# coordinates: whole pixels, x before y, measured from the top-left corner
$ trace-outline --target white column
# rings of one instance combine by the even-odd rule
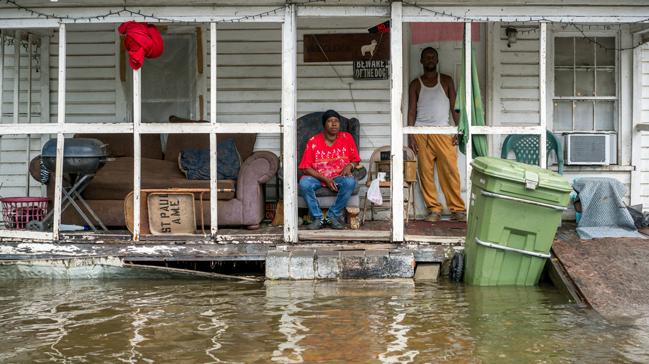
[[[40,80],[40,113],[39,115],[40,123],[50,123],[50,66],[50,37],[46,35],[39,36],[40,46],[39,60]],[[40,145],[44,145],[49,139],[51,135],[45,134],[40,134]],[[47,196],[47,186],[41,183],[41,196]]]
[[[218,233],[217,186],[217,140],[215,131],[210,131],[210,205],[211,227],[211,235],[214,239]],[[217,38],[216,22],[210,23],[210,120],[213,128],[217,122]]]
[[[465,67],[464,71],[465,75],[465,81],[464,88],[465,110],[467,118],[467,135],[466,154],[465,158],[466,164],[466,189],[467,193],[465,203],[467,213],[469,213],[471,197],[471,176],[472,168],[471,164],[472,160],[472,138],[471,129],[472,119],[473,119],[471,106],[473,101],[472,88],[472,22],[465,22],[465,34],[464,61]]]
[[[391,35],[390,39],[391,59],[391,167],[392,232],[392,241],[401,243],[404,239],[403,178],[403,117],[402,108],[403,86],[403,69],[402,30],[403,26],[402,21],[402,4],[399,0],[391,3]]]
[[[133,127],[134,149],[134,159],[133,202],[133,240],[137,242],[140,238],[140,231],[141,211],[140,207],[141,191],[141,138],[140,134],[141,114],[141,76],[142,68],[133,71]]]
[[[33,54],[32,38],[32,34],[30,33],[27,40],[28,42],[28,58],[27,56],[28,64],[28,74],[27,97],[27,123],[31,125],[32,95],[32,58]],[[28,173],[26,173],[26,196],[30,196],[30,186],[31,180],[29,171],[31,148],[31,134],[28,134],[26,140],[26,169]]]
[[[56,170],[55,177],[54,209],[53,224],[53,238],[58,241],[59,235],[61,219],[62,187],[63,165],[64,137],[62,130],[65,122],[66,104],[66,30],[65,23],[60,23],[59,28],[58,71],[58,82],[57,121],[59,129],[57,136]],[[42,65],[43,68],[49,65]]]
[[[539,52],[539,102],[540,108],[539,112],[540,118],[540,130],[541,128],[539,151],[539,163],[542,168],[546,168],[547,164],[547,147],[546,149],[547,137],[546,133],[547,125],[547,107],[546,103],[547,89],[546,85],[547,77],[547,69],[546,65],[547,57],[547,23],[543,22],[540,23]]]
[[[4,90],[3,88],[4,86],[4,80],[5,58],[5,36],[3,31],[0,31],[0,43],[1,41],[0,50],[0,123],[2,120],[2,115],[3,117],[2,111],[3,101],[2,103]]]
[[[19,123],[19,105],[20,101],[19,97],[20,85],[20,73],[21,61],[20,56],[21,40],[22,34],[20,31],[16,31],[14,37],[14,79],[13,102],[13,119],[15,124]]]
[[[297,191],[297,167],[296,154],[297,136],[296,132],[297,104],[297,58],[296,54],[297,48],[296,7],[292,4],[286,5],[284,21],[282,28],[282,106],[281,113],[282,123],[283,153],[282,157],[283,165],[284,232],[284,242],[295,243],[298,239]]]

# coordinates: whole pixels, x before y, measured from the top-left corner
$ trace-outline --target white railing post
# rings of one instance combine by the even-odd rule
[[[217,35],[216,22],[210,23],[210,121],[213,129],[210,133],[210,215],[211,237],[215,239],[218,232],[218,211],[217,206],[218,202],[217,195],[217,136],[214,130],[217,122],[217,45]]]
[[[63,128],[65,123],[66,103],[66,28],[65,23],[61,23],[59,27],[58,72],[58,85],[57,124],[59,129],[57,133],[56,163],[55,174],[54,212],[53,221],[53,238],[58,241],[59,237],[61,218],[63,164],[64,140]],[[43,65],[45,68],[47,65]]]
[[[13,120],[15,124],[19,124],[19,108],[20,100],[19,96],[20,88],[20,71],[21,63],[20,54],[21,40],[22,34],[20,31],[16,31],[14,37],[14,78],[13,101]]]
[[[31,32],[27,37],[28,43],[28,58],[27,56],[28,65],[27,104],[27,123],[31,125],[32,113],[32,56],[33,50],[32,41],[33,41]],[[31,134],[27,134],[26,145],[26,196],[30,196],[30,183],[31,183],[29,170],[31,149]]]
[[[403,86],[403,62],[402,31],[403,25],[402,20],[403,12],[402,2],[396,1],[391,3],[391,35],[390,39],[391,59],[391,162],[391,190],[392,212],[392,241],[401,243],[404,239],[403,178],[403,115],[402,108]]]
[[[4,81],[5,58],[5,36],[4,31],[0,31],[0,43],[1,41],[0,50],[0,91],[2,91],[3,93]],[[3,102],[0,102],[0,123],[2,122],[3,112],[2,114],[3,106]]]
[[[547,89],[546,85],[547,77],[547,70],[546,66],[547,60],[547,23],[541,21],[540,25],[539,50],[539,102],[540,127],[541,131],[539,142],[539,163],[542,168],[546,168],[547,164],[547,146],[546,148],[547,138],[546,132],[547,126],[547,107],[546,103]]]
[[[142,68],[133,71],[133,129],[134,153],[133,208],[133,240],[138,241],[140,237],[141,208],[140,210],[141,188],[141,137],[140,133],[141,123],[141,76]]]
[[[297,189],[297,165],[296,156],[297,135],[296,131],[297,103],[297,58],[296,54],[297,48],[296,9],[294,4],[287,4],[282,29],[282,110],[281,108],[283,148],[282,154],[283,168],[284,229],[284,241],[290,243],[295,243],[298,239]]]
[[[466,212],[468,213],[470,208],[471,190],[471,178],[472,168],[471,164],[472,160],[472,121],[473,117],[472,112],[473,97],[472,88],[472,22],[465,22],[465,37],[464,58],[465,70],[464,68],[465,79],[464,90],[465,110],[467,118],[467,143],[465,148],[466,174],[466,194],[467,198],[465,200]]]

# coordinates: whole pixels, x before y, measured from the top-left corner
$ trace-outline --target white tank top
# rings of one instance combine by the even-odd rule
[[[415,126],[450,126],[449,110],[450,108],[450,101],[444,91],[440,81],[439,72],[437,75],[438,81],[434,87],[426,87],[420,77],[418,79],[421,85],[417,105],[417,114],[415,122]]]

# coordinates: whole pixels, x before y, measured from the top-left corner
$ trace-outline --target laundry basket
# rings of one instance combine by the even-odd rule
[[[10,197],[8,198],[0,198],[0,202],[2,206],[2,215],[5,228],[10,229],[25,229],[27,224],[31,221],[41,221],[47,210],[48,204],[48,199],[43,197]]]

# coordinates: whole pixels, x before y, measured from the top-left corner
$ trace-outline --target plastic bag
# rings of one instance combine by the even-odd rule
[[[376,205],[382,205],[383,203],[382,195],[380,189],[379,185],[380,181],[379,179],[375,179],[371,182],[370,186],[367,191],[367,198],[371,202]]]

